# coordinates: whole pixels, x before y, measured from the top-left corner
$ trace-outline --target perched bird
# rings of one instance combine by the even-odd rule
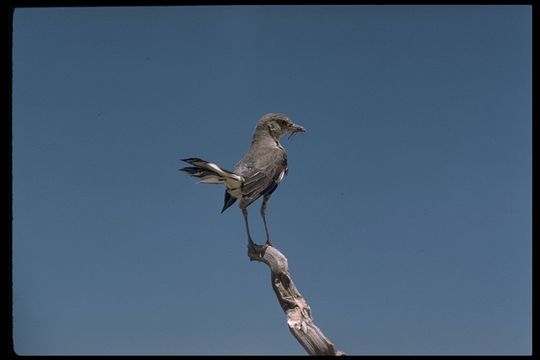
[[[268,200],[288,171],[287,156],[285,150],[279,141],[280,137],[289,132],[289,137],[297,133],[306,131],[303,127],[293,123],[287,115],[276,113],[270,113],[263,116],[257,124],[254,131],[250,147],[246,154],[235,166],[232,172],[224,169],[213,163],[197,158],[187,158],[181,160],[193,166],[178,169],[192,176],[200,178],[202,183],[217,184],[224,184],[226,188],[223,208],[221,213],[238,200],[244,218],[249,246],[255,245],[249,231],[247,207],[261,196],[263,197],[260,213],[262,217],[266,234],[266,245],[272,246],[265,216]]]

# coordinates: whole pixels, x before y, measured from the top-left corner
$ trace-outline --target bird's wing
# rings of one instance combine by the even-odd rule
[[[286,154],[277,148],[275,151],[271,151],[258,158],[251,168],[253,169],[247,177],[244,173],[243,175],[245,180],[242,186],[242,199],[239,207],[246,207],[262,195],[271,194],[277,187],[280,182],[286,174],[287,170],[287,161]]]

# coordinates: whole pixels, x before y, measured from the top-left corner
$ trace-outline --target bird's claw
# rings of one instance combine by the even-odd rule
[[[270,245],[268,242],[263,245],[259,245],[255,243],[250,239],[248,239],[248,254],[252,254],[257,256],[256,257],[262,258],[264,255],[266,250],[269,245],[271,246],[271,242]]]

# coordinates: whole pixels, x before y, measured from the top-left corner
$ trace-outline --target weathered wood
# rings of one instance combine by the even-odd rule
[[[310,355],[345,355],[345,353],[336,350],[333,344],[327,339],[319,328],[314,324],[310,307],[296,288],[288,271],[288,263],[286,257],[279,251],[275,248],[271,246],[266,247],[258,245],[252,246],[248,245],[248,256],[250,260],[264,263],[271,269],[271,277],[272,287],[277,297],[279,303],[286,315],[289,329],[293,335],[306,351]]]

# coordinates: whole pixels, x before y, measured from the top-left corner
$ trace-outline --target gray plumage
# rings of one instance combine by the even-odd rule
[[[242,159],[237,163],[232,171],[225,170],[217,165],[198,158],[188,158],[183,160],[191,165],[180,170],[192,176],[198,177],[202,183],[219,184],[224,184],[226,188],[222,213],[239,199],[239,205],[244,217],[248,240],[252,245],[247,216],[247,207],[261,196],[263,196],[261,211],[266,234],[266,244],[272,245],[266,223],[265,214],[268,200],[288,171],[287,156],[285,150],[279,141],[280,137],[288,133],[292,136],[293,134],[307,131],[302,127],[295,124],[284,114],[270,113],[263,116],[257,124],[252,139],[250,148]]]

